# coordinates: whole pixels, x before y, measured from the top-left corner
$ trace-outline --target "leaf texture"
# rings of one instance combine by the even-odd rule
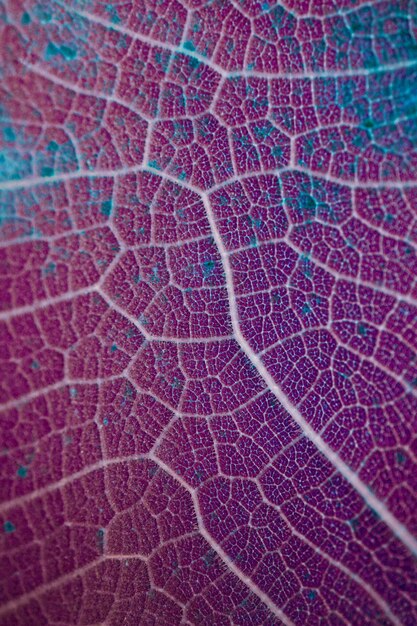
[[[417,5],[415,0],[288,0],[277,3],[248,0],[2,0],[1,8],[0,163],[0,514],[0,625],[5,626],[414,626],[417,622],[417,281],[417,94]]]

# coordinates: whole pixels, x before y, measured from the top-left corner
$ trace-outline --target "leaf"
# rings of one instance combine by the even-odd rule
[[[414,2],[301,2],[130,2],[6,0],[1,19],[3,62],[0,125],[0,326],[1,478],[2,624],[260,626],[416,624],[415,589],[417,581],[416,384],[417,313],[416,198],[416,31]]]

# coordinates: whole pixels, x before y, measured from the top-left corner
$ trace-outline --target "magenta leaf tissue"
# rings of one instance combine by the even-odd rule
[[[2,0],[1,7],[0,162],[0,579],[0,625],[5,626],[413,626],[417,624],[417,9],[416,0],[108,0]]]

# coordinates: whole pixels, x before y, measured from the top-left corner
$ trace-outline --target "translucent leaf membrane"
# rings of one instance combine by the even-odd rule
[[[323,0],[272,2],[112,0],[6,0],[1,3],[0,168],[0,623],[5,626],[278,626],[412,626],[416,625],[417,556],[417,255],[417,98],[417,7],[414,0],[363,2]]]

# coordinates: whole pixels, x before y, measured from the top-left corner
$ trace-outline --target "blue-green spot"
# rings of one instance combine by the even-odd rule
[[[117,24],[121,22],[121,20],[118,14],[118,11],[116,7],[111,4],[110,4],[105,7],[106,12],[109,13],[110,19],[113,24]]]
[[[8,520],[6,520],[3,525],[4,531],[7,534],[13,533],[16,529],[16,528],[12,522]]]
[[[60,46],[57,45],[52,42],[49,42],[46,48],[45,53],[45,58],[47,61],[56,56],[60,56],[66,60],[72,60],[76,58],[77,54],[76,49],[70,47],[64,44]]]
[[[43,8],[38,6],[35,7],[36,15],[36,16],[43,25],[52,21],[52,14],[47,11]]]
[[[203,262],[202,266],[203,268],[203,273],[205,277],[206,277],[210,276],[213,272],[215,268],[215,261],[211,260],[210,260]]]
[[[188,40],[189,41],[184,42],[183,47],[187,50],[194,51],[196,50],[195,46],[192,41]]]
[[[404,464],[407,459],[406,455],[401,451],[397,451],[395,457],[396,455],[396,460],[398,464]]]
[[[48,166],[45,166],[41,168],[41,176],[44,177],[49,177],[54,175],[54,170],[53,168]]]
[[[158,266],[154,266],[151,273],[150,278],[151,283],[157,284],[160,280],[159,274],[159,270]]]
[[[46,275],[48,275],[54,273],[56,269],[56,264],[52,262],[50,262],[43,270],[43,274]]]
[[[111,213],[112,209],[112,202],[111,200],[107,200],[103,202],[102,202],[100,211],[103,216],[109,217]]]
[[[5,180],[20,179],[24,175],[28,175],[30,172],[30,161],[27,159],[22,159],[18,152],[10,149],[5,149],[0,152],[0,180]]]
[[[57,152],[59,148],[58,144],[54,141],[52,141],[48,143],[47,150],[51,152]]]
[[[68,46],[64,45],[62,45],[60,49],[60,52],[63,57],[67,60],[72,60],[76,58],[77,54],[77,53],[76,49],[74,49]]]
[[[28,472],[28,468],[24,466],[20,466],[17,471],[17,476],[21,477],[19,478],[24,478],[27,476]]]
[[[273,127],[271,126],[257,126],[254,128],[254,132],[258,139],[264,139],[268,137],[273,131]],[[255,101],[252,103],[254,104],[254,108],[257,108],[257,102]]]
[[[366,337],[367,333],[367,328],[364,324],[360,323],[359,325],[358,323],[358,331],[359,335]]]
[[[77,50],[64,45],[65,46],[61,46],[61,56],[63,56],[66,61],[71,61],[76,58],[77,54]]]
[[[46,48],[45,52],[45,56],[46,60],[48,60],[52,57],[56,56],[59,54],[59,50],[57,46],[51,42],[49,42]]]
[[[201,557],[206,567],[210,567],[213,565],[215,558],[215,553],[213,549],[210,549],[206,554]]]
[[[12,127],[7,127],[3,129],[3,136],[5,141],[7,142],[11,142],[15,141],[16,137],[16,135]]]
[[[105,529],[103,528],[101,528],[97,530],[96,535],[97,544],[97,548],[102,552],[104,547],[104,543]]]
[[[200,65],[200,61],[194,57],[191,57],[189,60],[189,64],[192,69],[195,69],[199,67]]]

